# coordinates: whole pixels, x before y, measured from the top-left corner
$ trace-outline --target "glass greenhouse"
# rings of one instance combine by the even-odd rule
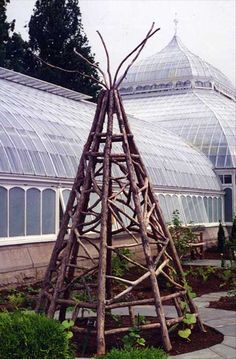
[[[0,245],[21,244],[39,242],[47,242],[55,240],[62,213],[65,208],[83,147],[90,129],[95,109],[95,105],[87,101],[88,97],[72,91],[4,69],[0,69]],[[223,196],[222,187],[218,177],[214,172],[212,163],[200,151],[185,143],[182,139],[157,125],[131,116],[130,120],[135,138],[158,196],[166,221],[170,221],[173,211],[179,209],[183,223],[192,221],[209,226],[217,222],[219,218],[223,218]]]
[[[225,193],[225,222],[231,222],[236,208],[236,189],[235,185],[236,169],[236,148],[235,93],[234,87],[223,73],[188,50],[176,34],[168,45],[160,52],[139,62],[132,67],[121,85],[120,91],[122,95],[127,113],[132,114],[152,124],[157,124],[179,136],[199,150],[212,162],[214,170],[218,175]]]

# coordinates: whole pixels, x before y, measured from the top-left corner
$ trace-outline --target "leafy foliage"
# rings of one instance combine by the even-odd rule
[[[162,350],[163,349],[155,348],[145,348],[141,350],[134,348],[133,348],[129,350],[124,349],[124,350],[113,349],[108,353],[104,356],[100,357],[95,357],[97,358],[110,359],[167,359],[168,357],[167,353]]]
[[[117,253],[112,256],[112,274],[119,277],[122,277],[128,269],[129,265],[129,263],[121,256],[123,255],[130,258],[132,255],[132,254],[129,249],[125,248],[124,248],[117,250]]]
[[[22,305],[26,303],[26,298],[25,294],[20,292],[16,292],[16,293],[9,294],[7,298],[10,304],[11,304],[17,309],[22,306]]]
[[[194,243],[198,240],[196,235],[191,228],[183,226],[181,221],[180,218],[180,214],[178,210],[173,211],[172,220],[169,227],[170,232],[175,244],[176,249],[180,258],[181,258],[189,253],[189,245],[190,243]]]
[[[10,21],[12,22],[7,22],[6,11],[7,4],[11,1],[9,0],[0,0],[0,66],[6,68],[16,70],[14,71],[26,72],[27,65],[28,51],[28,46],[26,42],[21,38],[20,34],[14,33],[15,24],[15,20]]]
[[[222,225],[221,221],[219,221],[218,234],[217,233],[218,247],[218,252],[222,253],[224,252],[225,244],[225,236],[224,229]]]
[[[69,359],[73,358],[69,343],[68,332],[59,322],[31,312],[23,312],[17,311],[12,313],[6,312],[0,313],[0,347],[1,359],[17,358],[18,359]]]
[[[144,347],[146,342],[144,338],[142,338],[140,334],[140,330],[138,327],[134,327],[130,329],[129,330],[128,334],[124,336],[122,340],[124,345],[124,349],[126,350],[130,350],[133,348],[137,348]]]
[[[216,271],[217,270],[213,267],[212,266],[208,266],[204,267],[204,266],[201,267],[202,266],[194,268],[194,270],[190,273],[195,277],[197,277],[202,278],[203,282],[207,282],[208,278],[209,280],[210,275],[215,273]]]
[[[233,222],[231,230],[231,241],[233,242],[235,241],[236,243],[236,214],[233,219]]]
[[[29,23],[29,42],[31,50],[45,61],[53,65],[69,70],[77,70],[87,75],[92,76],[98,79],[97,71],[75,54],[74,47],[85,57],[94,63],[94,56],[91,52],[91,48],[88,44],[88,40],[84,32],[81,20],[81,13],[78,4],[78,0],[53,0],[49,1],[41,0],[37,0],[35,5],[34,12]],[[65,72],[51,68],[37,61],[35,68],[31,69],[31,75],[50,82],[59,85],[94,96],[96,95],[98,88],[97,84],[84,76],[77,73],[71,73]]]

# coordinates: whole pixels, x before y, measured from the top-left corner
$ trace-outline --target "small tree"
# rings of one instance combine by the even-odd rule
[[[222,225],[221,221],[219,221],[218,236],[217,234],[218,244],[218,252],[222,253],[224,252],[225,244],[225,234],[224,229]]]
[[[192,243],[196,242],[197,238],[196,234],[193,231],[190,227],[184,227],[180,219],[180,214],[178,210],[175,210],[172,215],[172,221],[169,226],[169,228],[170,232],[175,244],[176,249],[180,258],[181,258],[188,254],[189,252],[189,247],[190,243]]]
[[[231,234],[230,238],[231,242],[234,242],[232,243],[236,244],[236,215],[235,215],[233,220],[233,224],[231,230]]]

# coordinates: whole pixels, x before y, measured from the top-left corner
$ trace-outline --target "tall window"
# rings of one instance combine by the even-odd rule
[[[26,235],[35,235],[40,234],[41,228],[41,224],[40,217],[41,219],[40,212],[40,192],[37,188],[32,188],[26,191]]]
[[[0,237],[6,237],[7,235],[7,191],[5,188],[1,187],[0,188]]]
[[[55,233],[55,193],[52,189],[47,189],[42,192],[42,234],[50,234]]]
[[[23,189],[15,187],[15,188],[10,189],[9,194],[9,236],[11,237],[25,235],[25,192]]]
[[[225,194],[225,221],[227,222],[231,222],[232,220],[233,215],[232,206],[232,190],[231,188],[227,188],[224,190]]]

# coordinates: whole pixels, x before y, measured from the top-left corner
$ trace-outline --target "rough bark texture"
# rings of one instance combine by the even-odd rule
[[[75,321],[87,309],[96,309],[96,329],[90,331],[95,333],[97,338],[97,354],[104,354],[106,349],[105,336],[120,332],[127,332],[130,327],[122,328],[106,329],[106,315],[111,309],[128,306],[129,310],[131,328],[134,324],[134,305],[152,304],[156,307],[157,323],[142,326],[146,329],[160,328],[164,347],[168,352],[171,348],[168,327],[183,320],[184,314],[179,301],[186,301],[188,310],[196,314],[199,325],[203,328],[197,309],[185,289],[182,267],[169,232],[165,224],[160,207],[153,190],[146,170],[133,138],[118,90],[113,89],[101,92],[91,131],[83,152],[66,210],[39,298],[37,310],[43,309],[49,317],[53,317],[57,309],[61,320],[65,319],[67,307],[73,307],[72,317]],[[137,278],[134,282],[127,279],[124,274],[114,274],[112,266],[114,256],[119,256],[126,265],[137,267]],[[149,280],[153,294],[153,299],[145,300],[134,299],[135,288],[146,280]],[[166,320],[163,304],[165,300],[170,300],[176,308],[176,319]],[[145,262],[141,264],[135,257],[130,257],[127,252],[139,247],[143,250]],[[111,239],[118,233],[123,233],[127,236],[127,243],[117,244]],[[171,293],[161,296],[160,283],[164,279]],[[75,326],[74,331],[87,332]],[[116,292],[112,293],[115,286]]]

